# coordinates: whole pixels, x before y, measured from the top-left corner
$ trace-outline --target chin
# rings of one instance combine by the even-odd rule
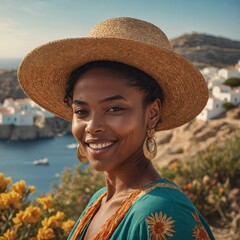
[[[101,162],[103,161],[97,160],[91,160],[89,161],[92,168],[97,171],[101,172],[110,171],[109,164],[105,163]]]

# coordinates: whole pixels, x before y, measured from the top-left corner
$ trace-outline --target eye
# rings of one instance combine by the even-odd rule
[[[116,106],[110,108],[109,107],[108,112],[118,112],[124,110],[124,108]]]
[[[74,114],[75,114],[80,117],[86,116],[88,113],[88,111],[86,110],[80,109],[76,109],[75,111],[74,109]]]

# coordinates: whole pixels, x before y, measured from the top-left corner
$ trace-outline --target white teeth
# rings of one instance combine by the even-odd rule
[[[109,146],[112,145],[112,142],[109,142],[105,143],[99,143],[97,144],[89,143],[89,147],[93,149],[101,149]]]

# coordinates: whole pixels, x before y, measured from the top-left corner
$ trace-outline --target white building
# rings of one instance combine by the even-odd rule
[[[17,113],[15,116],[14,121],[14,125],[19,126],[33,126],[34,124],[34,117],[32,113],[27,113],[23,112],[25,113],[21,112],[23,113]]]
[[[240,102],[240,88],[237,88],[231,89],[231,87],[224,85],[219,85],[221,86],[217,86],[213,87],[212,94],[217,98],[223,101],[224,102],[230,102],[235,105],[238,105]]]
[[[33,101],[28,98],[24,98],[22,99],[16,99],[15,101],[15,105],[18,109],[18,110],[22,112],[22,111],[27,112],[31,112],[32,110],[31,102]]]
[[[15,102],[13,98],[8,98],[4,100],[3,105],[5,107],[15,107]]]
[[[223,106],[223,101],[214,97],[215,96],[210,96],[208,100],[207,104],[204,109],[197,117],[197,119],[203,120],[205,121],[209,119],[212,119],[217,117],[221,114],[224,113],[225,110]]]
[[[9,125],[14,124],[14,120],[15,114],[12,112],[7,108],[3,106],[0,106],[0,124],[3,125]]]
[[[218,75],[226,79],[236,77],[236,78],[240,78],[240,73],[237,69],[236,67],[232,67],[230,68],[223,68],[218,71]]]
[[[221,85],[225,82],[225,78],[222,77],[218,75],[214,75],[208,82],[208,88],[211,89],[215,86],[217,86]]]
[[[51,113],[50,113],[36,104],[31,100],[27,98],[23,99],[18,99],[15,101],[11,98],[7,98],[9,99],[5,99],[3,104],[0,108],[0,124],[3,125],[7,125],[26,126],[30,126],[34,125],[34,120],[35,116],[40,115],[44,117],[45,118],[50,118],[55,116]]]

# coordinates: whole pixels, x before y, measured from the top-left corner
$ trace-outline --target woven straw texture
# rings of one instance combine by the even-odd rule
[[[182,125],[188,122],[197,116],[202,110],[206,104],[208,97],[208,90],[204,79],[194,65],[171,50],[170,44],[165,34],[157,27],[152,24],[141,20],[130,18],[113,18],[105,21],[95,26],[88,35],[90,37],[65,39],[51,42],[36,48],[25,57],[18,70],[18,76],[20,84],[27,95],[34,101],[45,109],[66,120],[72,121],[72,109],[64,104],[65,89],[68,77],[71,71],[88,62],[99,60],[108,60],[121,62],[143,70],[155,79],[163,89],[164,101],[161,112],[161,122],[157,126],[156,131],[171,129]]]

